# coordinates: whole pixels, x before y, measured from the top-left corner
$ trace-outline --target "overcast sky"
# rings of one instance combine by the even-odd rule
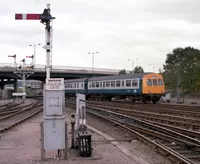
[[[52,16],[57,17],[53,22],[53,65],[92,67],[92,56],[87,53],[96,51],[100,52],[95,57],[95,67],[102,68],[131,69],[132,67],[129,58],[135,60],[134,66],[141,65],[145,71],[158,71],[158,67],[161,67],[165,61],[167,53],[171,52],[174,48],[179,47],[192,46],[196,48],[200,48],[200,12],[199,8],[200,4],[200,0],[7,0],[0,2],[0,17],[1,21],[0,32],[0,42],[1,58],[0,62],[10,63],[14,61],[7,56],[17,53],[17,61],[21,60],[25,55],[32,55],[33,49],[28,45],[38,43],[45,44],[44,26],[38,21],[20,21],[14,19],[14,13],[42,13],[47,3],[51,2]],[[46,60],[45,57],[46,53],[42,46],[38,46],[36,56],[36,64],[45,64]]]

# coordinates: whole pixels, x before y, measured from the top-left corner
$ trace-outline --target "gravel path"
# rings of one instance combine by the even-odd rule
[[[69,149],[69,161],[63,160],[54,160],[53,158],[56,152],[57,151],[50,151],[46,152],[46,156],[47,160],[44,162],[40,162],[40,122],[42,121],[43,115],[41,112],[40,114],[27,121],[20,125],[12,129],[6,133],[3,133],[0,140],[0,164],[40,164],[38,163],[47,164],[87,164],[140,164],[128,156],[121,152],[117,147],[112,144],[104,142],[105,138],[96,133],[92,132],[92,140],[94,141],[92,145],[93,149],[92,157],[88,158],[82,158],[78,156],[75,150]],[[68,115],[72,110],[69,109],[64,112]],[[70,146],[71,140],[69,140],[69,148]],[[70,126],[68,126],[69,130],[70,132]],[[70,139],[71,135],[70,133],[69,137]]]
[[[108,134],[109,135],[117,140],[132,140],[132,142],[120,142],[125,146],[132,152],[137,156],[140,157],[151,164],[171,164],[172,162],[166,158],[161,155],[161,154],[156,152],[156,150],[144,144],[136,139],[133,135],[126,131],[122,129],[112,125],[97,118],[90,114],[87,114],[87,124],[99,130],[104,133]],[[69,108],[70,112],[75,112],[75,110]]]

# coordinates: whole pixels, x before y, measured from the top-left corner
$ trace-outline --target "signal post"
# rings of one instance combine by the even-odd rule
[[[12,55],[7,56],[10,57],[14,58],[14,69],[13,73],[17,75],[18,77],[22,79],[23,85],[23,93],[13,93],[13,96],[22,96],[22,99],[25,100],[26,96],[26,80],[30,75],[34,74],[33,68],[34,64],[32,60],[32,65],[28,65],[27,66],[26,61],[27,60],[23,59],[21,61],[23,64],[18,67],[17,68],[16,56],[17,58],[16,54],[12,56]],[[33,60],[33,56],[26,56],[26,58],[32,58]]]
[[[48,150],[58,150],[58,155],[60,158],[60,152],[63,151],[64,157],[66,160],[67,158],[67,125],[65,122],[65,118],[63,115],[63,110],[65,107],[64,83],[64,78],[50,78],[50,72],[52,65],[52,33],[53,31],[51,23],[54,18],[56,17],[52,17],[50,13],[50,4],[47,4],[47,8],[45,9],[44,10],[42,14],[15,14],[15,19],[18,20],[40,20],[41,23],[45,25],[45,39],[46,45],[42,48],[46,49],[46,83],[44,87],[43,105],[44,107],[43,118],[44,122],[41,123],[41,159],[44,160],[45,158],[45,151]]]

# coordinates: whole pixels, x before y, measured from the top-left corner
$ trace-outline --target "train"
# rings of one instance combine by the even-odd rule
[[[95,99],[97,98],[101,100],[108,100],[110,101],[113,97],[117,97],[121,99],[123,99],[130,98],[132,102],[138,101],[142,101],[143,103],[150,102],[155,103],[160,100],[160,98],[164,95],[165,89],[163,77],[161,74],[160,74],[148,72],[146,73],[129,74],[119,75],[105,76],[86,78],[72,79],[68,79],[64,81],[65,85],[65,94],[67,98],[72,97],[76,95],[76,93],[82,93],[86,95],[86,99]]]

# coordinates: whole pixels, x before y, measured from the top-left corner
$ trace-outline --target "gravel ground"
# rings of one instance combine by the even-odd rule
[[[46,162],[40,162],[40,123],[44,114],[40,113],[40,114],[25,122],[5,133],[3,133],[0,139],[0,164],[40,164],[38,163],[48,164],[52,164],[56,163],[61,164],[123,164],[140,164],[125,154],[120,151],[117,147],[112,144],[105,142],[105,138],[98,134],[93,132],[92,135],[93,145],[92,143],[93,150],[92,157],[88,158],[82,158],[78,156],[75,150],[69,149],[69,161],[53,159],[54,155],[55,155],[56,151],[50,151],[46,152]],[[64,112],[67,114],[71,113],[70,108]],[[68,131],[70,131],[70,126],[68,126]],[[67,136],[70,138],[72,135]],[[70,143],[70,140],[68,142]]]
[[[87,124],[101,131],[102,132],[107,134],[117,140],[132,140],[132,142],[120,142],[126,147],[137,156],[140,157],[146,161],[151,164],[171,164],[172,162],[163,156],[154,149],[146,145],[139,141],[132,135],[128,132],[120,128],[119,130],[119,128],[108,123],[97,118],[90,114],[87,114]],[[71,112],[75,112],[75,110],[71,109],[70,110]]]

